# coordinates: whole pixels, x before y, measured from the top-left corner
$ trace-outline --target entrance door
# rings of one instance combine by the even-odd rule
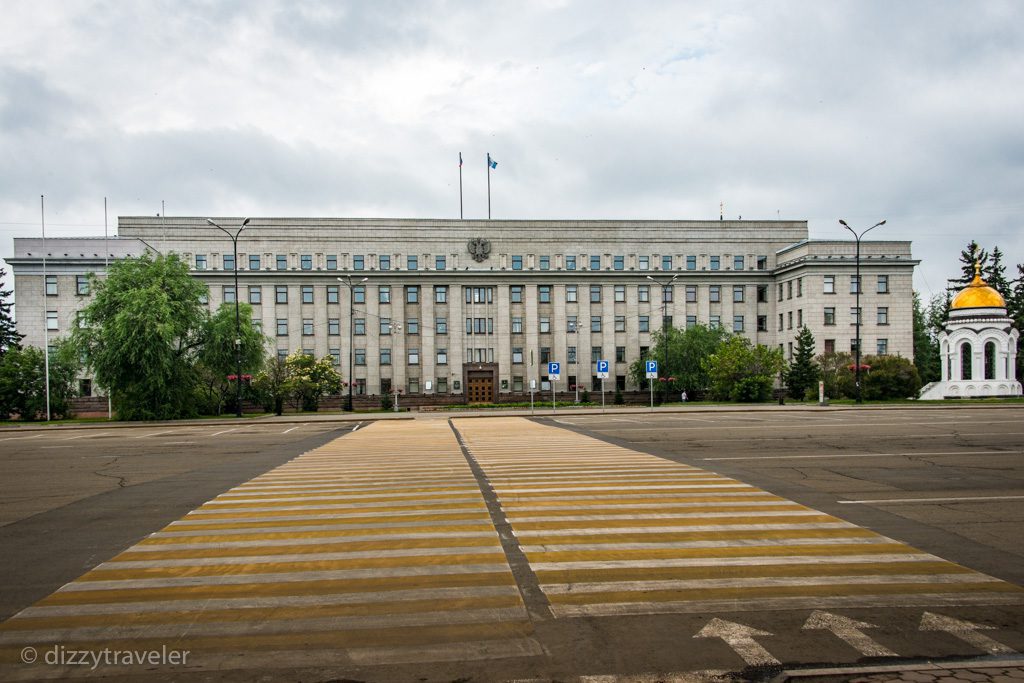
[[[494,387],[492,375],[488,372],[478,374],[474,373],[470,373],[467,379],[467,398],[469,403],[491,403],[493,400],[493,391]]]

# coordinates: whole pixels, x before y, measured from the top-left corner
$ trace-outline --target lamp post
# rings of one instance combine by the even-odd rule
[[[350,275],[344,278],[338,277],[337,280],[348,287],[350,295],[349,320],[349,341],[348,394],[347,401],[344,409],[349,412],[354,411],[353,396],[353,387],[354,381],[353,374],[354,318],[354,286]],[[363,277],[357,284],[365,283],[369,278]]]
[[[236,331],[235,346],[236,370],[236,416],[242,418],[242,389],[241,342],[239,308],[238,259],[237,241],[241,232],[251,220],[246,217],[236,231],[232,233],[221,226],[211,219],[207,218],[207,223],[219,229],[231,238],[233,244],[234,262],[234,287]]]
[[[662,343],[663,347],[662,360],[662,372],[668,375],[667,360],[668,353],[667,324],[667,299],[665,295],[666,291],[679,276],[675,273],[672,277],[663,282],[649,275],[645,277],[661,286],[662,310]]]
[[[860,296],[862,288],[860,269],[860,245],[862,237],[871,230],[885,224],[887,220],[883,220],[868,228],[863,230],[859,234],[842,219],[838,222],[855,236],[856,244],[856,289],[855,308],[856,312],[855,327],[856,344],[855,353],[855,370],[856,404],[862,404],[862,396],[860,376],[861,372],[861,320],[862,316],[860,304]]]
[[[574,384],[575,398],[574,402],[579,405],[579,387],[578,364],[578,357],[579,351],[577,342],[576,347],[576,350],[573,356],[574,375],[575,379]],[[570,320],[567,324],[567,332],[574,335],[577,331],[577,327],[578,323]],[[576,342],[575,337],[572,341]]]

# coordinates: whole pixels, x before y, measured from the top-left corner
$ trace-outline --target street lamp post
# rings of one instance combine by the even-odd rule
[[[579,404],[579,387],[578,364],[578,355],[579,353],[578,344],[576,344],[576,350],[573,356],[574,375],[575,379],[574,383],[575,397],[574,403]],[[570,321],[567,325],[567,332],[574,335],[577,331],[577,323]],[[576,342],[575,337],[572,341]]]
[[[645,278],[660,285],[661,289],[662,307],[662,344],[663,348],[662,359],[662,371],[667,376],[668,372],[667,365],[668,348],[667,327],[667,304],[666,291],[679,276],[675,273],[672,277],[663,282],[649,275]]]
[[[219,225],[211,219],[207,218],[207,223],[219,229],[230,237],[233,243],[234,263],[234,287],[236,331],[235,346],[236,370],[236,416],[242,418],[242,393],[241,384],[242,380],[241,351],[241,342],[239,308],[238,261],[237,241],[241,232],[250,221],[250,218],[245,218],[233,234]]]
[[[349,320],[349,340],[348,395],[345,410],[351,413],[354,409],[353,398],[353,387],[354,381],[353,374],[354,318],[354,286],[351,280],[351,275],[344,278],[338,277],[337,280],[348,287],[350,295]],[[357,284],[365,283],[369,279],[364,277]]]
[[[862,237],[871,230],[885,224],[887,220],[883,220],[868,228],[863,230],[859,234],[842,219],[838,222],[855,236],[856,244],[856,275],[855,308],[856,312],[855,325],[856,346],[855,351],[855,370],[856,404],[862,404],[861,375],[861,322],[862,314],[860,304],[860,296],[862,288],[860,269],[860,245]]]

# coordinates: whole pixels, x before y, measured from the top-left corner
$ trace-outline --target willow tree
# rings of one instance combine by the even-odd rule
[[[74,335],[85,362],[93,370],[97,383],[109,390],[119,419],[170,419],[195,415],[196,357],[206,333],[209,314],[202,301],[207,291],[206,286],[190,276],[187,265],[175,254],[153,256],[147,252],[141,257],[113,262],[106,278],[90,277],[95,297],[81,312],[80,324]]]

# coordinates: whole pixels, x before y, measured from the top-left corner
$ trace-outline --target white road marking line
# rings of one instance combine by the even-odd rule
[[[40,438],[44,436],[44,434],[39,434],[31,436],[23,437],[7,437],[0,440],[1,441],[15,440],[30,439]]]
[[[131,437],[136,439],[145,438],[155,436],[172,433],[177,430],[165,430],[167,431],[158,432]]]
[[[73,448],[76,446],[72,445],[67,445],[63,446],[44,446],[40,448],[42,449],[60,449]]]
[[[737,623],[715,618],[709,621],[693,638],[720,638],[730,647],[750,666],[777,665],[781,663],[762,646],[754,640],[752,636],[770,636],[774,634]]]
[[[877,628],[874,624],[855,620],[847,617],[818,610],[814,610],[803,626],[803,630],[829,630],[864,656],[873,657],[897,657],[896,653],[883,646],[865,634],[862,629]]]
[[[841,504],[877,504],[910,503],[959,502],[990,501],[991,500],[1017,500],[1024,499],[1024,496],[972,496],[954,497],[920,498],[886,499],[864,500],[845,500],[837,501]]]
[[[164,445],[193,445],[197,443],[193,441],[178,441],[176,442],[164,442],[163,446]]]
[[[96,434],[87,434],[65,438],[60,441],[66,441],[79,439],[86,438],[91,438],[103,436],[110,434],[110,432],[104,432]]]
[[[1022,450],[1000,450],[998,451],[962,451],[940,452],[914,452],[892,453],[825,454],[805,455],[763,456],[742,456],[703,458],[704,461],[747,460],[811,459],[867,457],[900,457],[933,456],[981,455],[1004,454],[1008,455],[1024,453]]]
[[[309,423],[304,423],[288,429],[287,429],[280,433],[285,434],[286,434],[297,429],[304,426]]]
[[[996,630],[993,626],[976,624],[942,615],[929,612],[924,612],[919,628],[920,631],[945,631],[975,647],[992,655],[1003,654],[1017,654],[1017,651],[983,634],[976,632],[980,630]]]
[[[231,432],[236,431],[242,427],[236,427],[227,430],[223,430],[210,435],[212,437],[217,436]]]

